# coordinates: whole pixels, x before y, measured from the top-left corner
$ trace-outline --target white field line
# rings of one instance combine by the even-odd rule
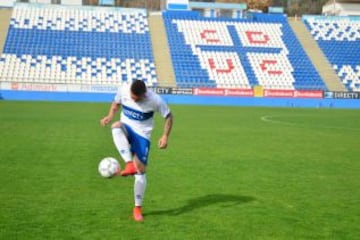
[[[306,127],[305,125],[297,123],[275,119],[273,118],[280,118],[280,116],[274,116],[266,115],[261,117],[261,120],[268,123],[277,124],[281,124],[291,126]],[[332,129],[345,130],[349,130],[360,131],[360,128],[347,127],[321,126],[314,126],[314,125],[310,127],[325,129]],[[290,116],[293,117],[299,117],[297,116]]]

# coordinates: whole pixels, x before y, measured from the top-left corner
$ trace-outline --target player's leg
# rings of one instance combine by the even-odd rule
[[[135,167],[132,161],[132,154],[126,130],[125,128],[120,121],[118,121],[112,124],[112,134],[114,143],[120,155],[126,164],[124,171],[122,171],[122,173],[124,172],[126,177],[126,175],[134,174],[136,171]]]
[[[145,170],[145,166],[135,155],[134,160],[134,162],[136,166],[138,172],[133,176],[135,177],[134,184],[134,198],[135,206],[133,210],[133,214],[134,220],[139,221],[143,221],[142,208],[143,201],[145,193],[147,183]]]
[[[147,181],[146,176],[146,168],[148,157],[150,145],[150,141],[149,140],[137,135],[134,140],[132,145],[134,152],[134,161],[137,171],[135,175],[134,188],[134,200],[135,206],[133,212],[134,219],[137,221],[143,221],[142,210],[143,201],[145,193]]]
[[[142,174],[140,173],[145,173],[146,169],[146,167],[145,163],[144,163],[141,161],[139,159],[136,154],[135,154],[133,158],[133,161],[137,170],[137,173]]]

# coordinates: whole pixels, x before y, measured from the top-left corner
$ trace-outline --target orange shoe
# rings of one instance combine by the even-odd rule
[[[140,222],[144,220],[142,213],[141,207],[139,206],[135,206],[133,212],[133,216],[135,221]]]
[[[132,175],[136,174],[137,172],[136,168],[133,162],[128,162],[126,165],[125,169],[124,170],[120,172],[121,176],[125,176]]]

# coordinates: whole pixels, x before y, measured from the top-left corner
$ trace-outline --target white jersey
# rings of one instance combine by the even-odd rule
[[[144,99],[136,103],[131,97],[131,92],[129,84],[123,84],[118,91],[114,99],[115,102],[122,105],[122,109],[120,121],[125,124],[132,128],[135,132],[141,136],[145,137],[146,139],[150,139],[151,135],[154,125],[154,112],[159,112],[162,117],[166,118],[170,114],[170,110],[168,106],[160,96],[149,89],[147,89]]]

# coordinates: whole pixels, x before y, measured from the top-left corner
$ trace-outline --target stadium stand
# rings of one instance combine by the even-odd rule
[[[68,6],[16,3],[13,9],[10,22],[0,61],[0,80],[4,82],[45,83],[71,85],[114,85],[135,79],[144,79],[150,87],[159,85],[153,52],[153,43],[150,36],[149,19],[144,9],[127,9],[102,7]],[[174,71],[176,81],[173,85],[171,74],[163,75],[162,79],[168,79],[164,86],[190,87],[231,88],[250,89],[259,86],[265,89],[314,90],[329,90],[301,45],[285,15],[275,14],[250,13],[247,18],[222,18],[202,17],[198,11],[164,11],[162,13],[172,64],[165,58],[161,61]],[[360,67],[359,58],[356,53],[360,50],[359,18],[331,17],[318,16],[304,19],[303,21],[349,91],[360,91]]]
[[[3,52],[0,58],[0,77],[2,81],[17,82],[75,84],[116,84],[137,79],[142,79],[150,86],[155,86],[157,82],[146,11],[141,9],[130,9],[126,10],[114,8],[98,7],[71,7],[51,5],[27,4],[15,4]]]
[[[290,26],[285,16],[278,14],[252,14],[250,18],[244,19],[205,18],[195,11],[164,11],[163,15],[175,73],[177,85],[181,87],[198,87],[241,88],[248,89],[259,85],[266,89],[327,90],[326,86],[299,43]]]
[[[342,81],[342,82],[349,91],[360,91],[360,55],[358,54],[360,51],[360,17],[337,17],[315,16],[303,16],[303,21],[318,44],[332,65],[334,69]]]

